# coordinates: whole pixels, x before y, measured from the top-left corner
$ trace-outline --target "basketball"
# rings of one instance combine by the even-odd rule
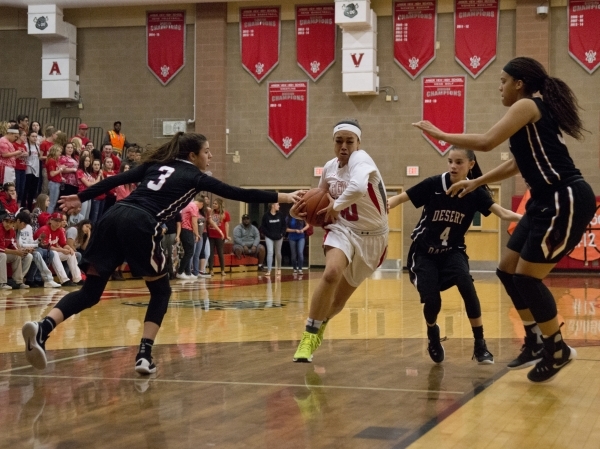
[[[304,219],[309,225],[321,227],[330,223],[325,223],[325,213],[317,215],[317,212],[325,208],[329,205],[328,191],[320,188],[312,188],[301,198],[305,205],[304,210],[307,214]]]

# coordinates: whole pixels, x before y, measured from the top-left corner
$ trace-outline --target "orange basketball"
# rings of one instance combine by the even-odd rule
[[[325,213],[317,215],[317,212],[325,208],[329,205],[328,191],[320,188],[314,188],[306,192],[301,201],[305,204],[304,210],[307,214],[304,219],[310,225],[321,227],[330,223],[325,223]]]

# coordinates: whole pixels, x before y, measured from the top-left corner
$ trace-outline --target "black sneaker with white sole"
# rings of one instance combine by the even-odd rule
[[[493,356],[487,347],[484,339],[475,339],[474,348],[474,352],[471,360],[475,360],[481,365],[494,364],[494,360]]]
[[[42,333],[40,323],[36,322],[26,322],[21,329],[25,344],[25,353],[27,361],[35,368],[40,370],[46,368],[47,364],[47,360],[45,350],[45,340],[42,340]]]
[[[521,352],[517,358],[508,363],[507,368],[511,370],[519,370],[534,365],[542,360],[544,347],[542,343],[537,343],[537,339],[535,335],[525,337],[525,342],[521,348]]]
[[[147,356],[139,354],[136,356],[135,371],[140,374],[146,374],[144,375],[152,374],[156,373],[156,366],[153,361],[151,357],[148,360]]]
[[[427,328],[428,344],[428,351],[431,358],[435,363],[440,363],[445,359],[445,354],[443,346],[441,345],[440,332],[439,326],[436,323],[435,325]]]
[[[537,363],[533,369],[528,372],[527,376],[530,381],[536,383],[541,383],[551,381],[557,375],[559,371],[565,367],[571,362],[576,359],[577,355],[575,349],[571,348],[563,341],[560,331],[547,338],[542,337],[544,343],[543,356],[541,360]]]

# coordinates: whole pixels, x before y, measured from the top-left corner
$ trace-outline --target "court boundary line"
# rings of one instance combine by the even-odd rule
[[[55,364],[59,362],[72,360],[85,357],[119,350],[128,348],[130,347],[121,346],[119,347],[114,347],[107,349],[74,356],[66,357],[52,360],[47,362],[48,365]],[[0,371],[0,375],[10,375],[11,372],[23,370],[28,368],[32,368],[32,365],[23,365],[23,366],[12,368],[6,370]]]

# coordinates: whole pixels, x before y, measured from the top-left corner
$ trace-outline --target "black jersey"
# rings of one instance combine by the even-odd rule
[[[268,192],[256,189],[245,189],[231,186],[203,173],[190,162],[182,160],[175,160],[164,164],[154,163],[144,163],[133,169],[108,178],[82,191],[78,195],[82,202],[89,200],[119,185],[131,183],[139,183],[138,187],[127,197],[119,202],[125,204],[130,204],[151,214],[160,222],[164,222],[174,217],[176,213],[181,211],[194,197],[198,193],[202,191],[212,192],[224,198],[243,202],[270,203],[277,202],[278,196],[276,192]]]
[[[450,173],[445,173],[428,178],[407,190],[406,192],[413,205],[418,208],[423,206],[422,215],[410,238],[429,254],[438,254],[453,249],[465,249],[464,237],[477,211],[487,216],[491,213],[489,209],[494,203],[492,197],[483,186],[461,198],[457,196],[452,197],[446,194],[446,190],[451,186]]]
[[[565,144],[563,136],[557,124],[552,117],[542,99],[537,97],[533,99],[541,114],[541,119],[534,123],[527,124],[509,138],[510,150],[514,156],[518,167],[524,179],[531,189],[533,195],[547,191],[554,191],[570,179],[581,176],[580,171],[576,168]]]

